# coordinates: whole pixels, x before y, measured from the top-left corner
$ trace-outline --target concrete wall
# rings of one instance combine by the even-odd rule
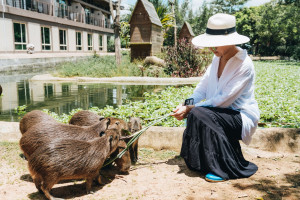
[[[52,31],[52,40],[53,38],[52,42],[53,46],[52,47],[53,51],[57,51],[56,52],[60,50],[59,47],[59,32],[58,27],[53,26],[51,29]]]
[[[82,47],[83,51],[88,51],[87,40],[87,32],[85,31],[83,31],[83,35],[81,36],[83,36],[82,41]]]
[[[13,27],[13,23],[11,19],[1,18],[0,19],[0,53],[1,51],[6,52],[10,52],[14,51],[14,40]]]
[[[76,50],[76,31],[73,29],[69,29],[67,32],[68,48],[69,46],[68,51],[73,52],[77,51]]]
[[[93,33],[93,50],[95,51],[99,51],[99,34],[95,33]]]
[[[27,29],[28,37],[27,35],[28,41],[28,43],[30,43],[34,45],[35,46],[34,50],[36,51],[40,51],[42,50],[41,43],[42,45],[41,38],[41,28],[40,24],[39,24],[28,22],[26,27]]]

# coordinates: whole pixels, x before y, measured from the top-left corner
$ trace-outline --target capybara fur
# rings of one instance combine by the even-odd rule
[[[85,110],[77,112],[73,115],[69,122],[71,124],[81,126],[87,126],[93,124],[95,124],[99,119],[99,115],[96,114],[90,111]],[[116,158],[115,162],[121,173],[126,173],[130,170],[131,162],[130,155],[128,151],[126,151],[126,153],[120,158]],[[117,129],[121,131],[121,135],[124,135],[124,130],[128,130],[127,124],[124,120],[116,118],[111,117],[107,117],[109,118],[105,118],[110,120],[110,124],[107,129],[113,129],[113,128]],[[112,158],[116,156],[127,146],[125,142],[120,140],[117,150],[112,154]]]
[[[73,115],[69,122],[69,124],[81,126],[89,126],[94,124],[98,122],[99,120],[99,118],[104,118],[90,111],[86,110],[83,110],[78,112]],[[107,117],[110,119],[110,124],[108,128],[108,129],[112,129],[115,128],[120,130],[121,131],[121,135],[125,135],[125,133],[121,130],[128,130],[128,128],[127,124],[124,120],[116,118],[111,117]]]
[[[39,123],[44,122],[57,122],[56,120],[47,114],[39,110],[34,110],[24,115],[24,117],[20,120],[19,127],[21,134],[23,134],[31,127]]]
[[[131,117],[129,123],[128,121],[128,126],[129,130],[131,133],[135,133],[141,130],[142,128],[141,123],[141,119],[137,117]],[[131,159],[132,162],[135,163],[137,162],[138,158],[138,139],[132,144],[131,148],[129,148]]]
[[[86,179],[86,191],[90,192],[93,180],[97,178],[99,183],[101,183],[99,171],[102,167],[104,162],[109,155],[116,150],[119,141],[120,135],[119,131],[115,129],[106,130],[106,132],[104,136],[87,141],[68,139],[61,139],[63,138],[54,139],[38,148],[29,158],[28,163],[29,170],[37,189],[44,192],[45,196],[49,199],[54,199],[50,194],[51,188],[57,183],[62,180],[79,179]]]
[[[70,120],[69,123],[70,124],[81,126],[89,126],[94,124],[98,122],[100,118],[104,118],[90,111],[86,110],[82,110],[74,114]]]
[[[105,131],[109,125],[110,121],[109,119],[102,119],[95,124],[91,126],[79,126],[66,124],[55,122],[56,123],[45,121],[46,122],[41,122],[33,126],[26,132],[22,136],[20,140],[20,147],[24,153],[25,157],[28,159],[31,154],[38,148],[56,138],[69,138],[73,139],[86,141],[92,139],[96,137],[101,137],[105,132]]]
[[[126,151],[124,155],[120,158],[118,158],[114,161],[116,164],[120,172],[124,174],[128,174],[129,169],[130,171],[131,162],[130,155],[129,151]],[[112,158],[116,157],[116,156],[124,150],[127,146],[126,142],[122,140],[120,140],[118,144],[118,146],[116,150],[111,155]]]

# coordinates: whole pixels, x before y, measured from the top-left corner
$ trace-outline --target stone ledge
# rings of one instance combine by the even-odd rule
[[[300,144],[300,128],[258,128],[253,137],[252,142],[248,147],[262,150],[266,151],[277,152],[296,152],[300,153],[299,142]],[[182,139],[182,135],[186,127],[168,127],[152,126],[143,134],[141,136],[139,140],[139,147],[150,147],[156,150],[168,149],[171,150],[180,151],[181,147]],[[6,122],[0,121],[0,141],[18,142],[21,137],[21,134],[19,130],[19,122]]]

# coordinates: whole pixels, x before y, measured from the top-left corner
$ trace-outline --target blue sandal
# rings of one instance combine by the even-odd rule
[[[221,182],[226,181],[224,179],[218,176],[211,173],[209,173],[205,176],[205,180],[209,182]]]

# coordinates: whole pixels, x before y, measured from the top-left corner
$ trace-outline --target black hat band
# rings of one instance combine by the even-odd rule
[[[225,35],[230,34],[236,32],[236,27],[231,27],[233,28],[223,29],[211,29],[207,28],[206,31],[207,34],[214,35]]]

